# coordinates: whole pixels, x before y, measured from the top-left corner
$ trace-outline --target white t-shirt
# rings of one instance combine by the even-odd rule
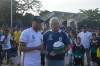
[[[81,39],[81,43],[84,47],[85,48],[89,48],[90,46],[90,41],[92,38],[92,33],[87,31],[88,32],[83,33],[85,32],[80,32],[78,35],[78,37],[82,38]]]
[[[6,40],[5,40],[3,45],[2,43],[2,50],[6,50],[11,48],[11,44],[10,39],[11,39],[11,35],[8,35]],[[1,37],[1,42],[4,40],[5,36],[3,34]]]
[[[43,37],[42,34],[40,32],[35,32],[32,28],[29,28],[23,31],[23,32],[21,33],[20,40],[19,40],[20,42],[25,42],[27,47],[36,47],[36,46],[39,46],[40,44],[42,44],[43,41]],[[40,66],[41,65],[41,56],[40,56],[40,51],[37,50],[34,50],[29,52],[22,52],[21,59],[22,59],[22,63],[24,63],[22,64],[23,66]],[[23,64],[24,64],[24,65]]]

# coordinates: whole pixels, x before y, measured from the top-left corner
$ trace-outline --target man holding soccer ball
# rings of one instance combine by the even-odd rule
[[[51,18],[49,23],[50,23],[51,30],[47,31],[43,36],[43,40],[46,47],[46,51],[50,52],[47,54],[46,55],[46,66],[65,66],[65,64],[64,60],[65,54],[69,49],[70,40],[68,38],[65,32],[61,31],[60,28],[60,23],[57,17],[53,17]],[[63,46],[63,43],[65,47],[64,50],[60,51],[60,50]],[[57,51],[56,53],[54,49],[58,50],[57,49],[59,50]],[[62,44],[59,43],[63,42],[62,43]],[[57,43],[59,44],[56,44]],[[58,48],[55,48],[56,47]]]

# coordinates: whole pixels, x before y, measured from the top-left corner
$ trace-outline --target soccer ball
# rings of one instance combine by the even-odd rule
[[[63,42],[59,41],[58,41],[53,44],[53,48],[54,52],[59,52],[63,51],[65,46]]]

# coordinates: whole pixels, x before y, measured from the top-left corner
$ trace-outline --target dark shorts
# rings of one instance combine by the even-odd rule
[[[73,65],[78,66],[76,65],[80,65],[83,66],[83,62],[82,58],[78,58],[74,57]]]
[[[95,53],[91,52],[91,61],[92,61],[96,62],[97,60],[97,53]]]

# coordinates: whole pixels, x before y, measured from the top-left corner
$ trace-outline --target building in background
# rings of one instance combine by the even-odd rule
[[[67,22],[66,23],[66,25],[65,24],[65,23],[64,24],[65,26],[73,26],[77,26],[77,23],[82,21],[83,20],[87,18],[88,17],[84,14],[80,13],[76,13],[64,12],[56,11],[52,11],[54,12],[50,12],[41,16],[42,19],[46,22],[48,22],[49,21],[51,17],[58,17],[58,18],[62,24],[64,23],[62,22]]]

